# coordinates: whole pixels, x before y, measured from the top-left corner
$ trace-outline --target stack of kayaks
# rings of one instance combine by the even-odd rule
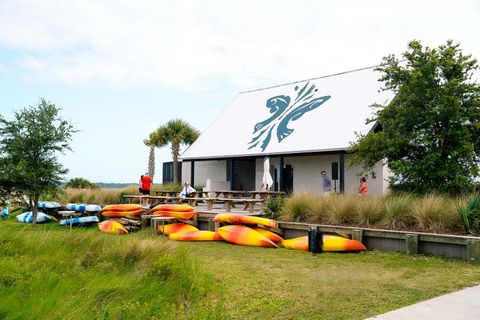
[[[116,204],[112,205],[108,205],[102,208],[101,211],[102,215],[109,218],[112,217],[135,217],[140,216],[143,212],[144,214],[144,210],[142,206],[138,204]]]
[[[205,241],[222,240],[220,236],[216,232],[208,231],[201,231],[192,225],[193,221],[187,221],[190,219],[194,218],[197,214],[193,207],[185,204],[161,204],[163,205],[158,205],[151,209],[152,215],[167,217],[172,217],[188,223],[175,223],[164,225],[165,226],[160,225],[157,227],[159,232],[169,236],[169,239],[181,241]]]
[[[112,205],[108,205],[102,208],[101,211],[102,216],[109,218],[111,220],[104,221],[98,224],[99,229],[103,232],[107,233],[116,234],[123,234],[128,233],[127,228],[132,228],[129,226],[126,227],[122,224],[129,224],[130,222],[134,222],[138,224],[141,223],[137,221],[139,216],[145,212],[142,206],[138,204],[114,204]]]
[[[239,245],[256,246],[274,248],[278,247],[277,243],[282,242],[283,239],[269,229],[276,228],[277,224],[274,220],[263,218],[238,214],[217,214],[214,219],[214,222],[227,223],[232,224],[230,225],[223,226],[217,229],[217,233],[226,241],[230,243]]]
[[[151,209],[151,213],[152,215],[168,217],[174,217],[178,219],[183,219],[187,220],[192,218],[198,214],[194,209],[194,208],[189,205],[183,204],[162,204],[158,205]]]
[[[33,221],[33,213],[30,211],[17,215],[16,217],[17,221],[21,223],[32,223]],[[37,211],[37,223],[40,223],[53,221],[57,221],[58,220],[54,217],[39,211],[38,213]]]

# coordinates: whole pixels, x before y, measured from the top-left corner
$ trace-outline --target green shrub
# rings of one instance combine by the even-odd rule
[[[477,195],[470,197],[467,202],[466,205],[458,207],[458,213],[462,220],[465,231],[470,232],[480,232],[480,195]]]
[[[263,211],[265,215],[272,219],[278,219],[280,216],[282,210],[285,205],[285,199],[282,197],[269,197],[267,199],[263,205]]]

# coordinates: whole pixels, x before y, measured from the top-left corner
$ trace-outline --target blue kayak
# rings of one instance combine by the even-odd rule
[[[67,225],[73,224],[71,225],[77,224],[96,223],[100,222],[97,216],[88,216],[86,217],[77,217],[70,219],[64,219],[60,221],[60,225],[62,226]]]
[[[101,210],[101,207],[98,205],[89,204],[85,204],[81,203],[82,204],[73,203],[69,203],[66,205],[66,209],[68,210],[72,210],[78,212],[97,212]]]

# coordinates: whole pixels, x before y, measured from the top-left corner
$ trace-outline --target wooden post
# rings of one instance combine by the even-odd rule
[[[467,259],[468,263],[476,264],[480,264],[480,241],[478,240],[472,239],[468,239],[466,244],[467,250]]]
[[[354,240],[358,241],[362,243],[363,243],[363,230],[359,229],[355,230],[352,230],[351,235],[351,239]]]
[[[215,224],[212,218],[209,218],[208,221],[208,230],[211,231],[215,231]]]
[[[407,255],[416,255],[418,252],[418,234],[407,234],[405,240],[405,245],[406,251],[405,251]]]
[[[214,222],[214,230],[212,231],[217,231],[217,230],[220,226],[220,222]]]

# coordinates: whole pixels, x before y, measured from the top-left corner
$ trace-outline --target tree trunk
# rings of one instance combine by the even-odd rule
[[[152,180],[154,179],[155,169],[155,153],[154,146],[151,146],[150,149],[149,160],[148,167],[148,171],[150,176]]]
[[[176,184],[174,185],[179,184],[178,173],[178,164],[179,148],[179,144],[173,143],[171,148],[172,152],[173,164],[173,183]]]
[[[32,228],[35,228],[36,226],[37,221],[38,209],[39,196],[34,196],[33,204],[32,217],[33,218],[32,223]]]

